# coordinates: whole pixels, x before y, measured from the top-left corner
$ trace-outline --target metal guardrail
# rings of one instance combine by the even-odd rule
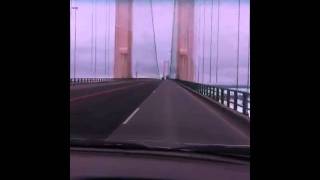
[[[242,91],[218,87],[211,85],[201,84],[188,81],[179,80],[175,79],[175,81],[179,82],[188,87],[194,90],[200,94],[208,97],[218,102],[243,114],[247,116],[250,116],[250,93]]]
[[[110,78],[71,78],[70,81],[70,85],[86,84],[96,83],[107,82],[105,81],[110,81]]]

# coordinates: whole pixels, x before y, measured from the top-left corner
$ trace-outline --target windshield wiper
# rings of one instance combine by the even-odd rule
[[[238,146],[240,145],[224,145],[206,144],[185,144],[181,146],[173,149],[186,152],[200,153],[205,154],[220,155],[224,156],[241,158],[249,160],[250,158],[250,146],[244,145]]]
[[[71,139],[70,142],[72,147],[102,148],[119,149],[130,150],[137,150],[160,151],[165,151],[185,153],[194,153],[212,155],[225,156],[230,157],[241,158],[246,160],[250,160],[250,146],[223,145],[207,144],[195,144],[179,143],[171,144],[166,146],[155,143],[148,143],[141,141],[122,141],[120,142],[91,139],[80,140],[76,139]]]
[[[71,139],[70,141],[70,145],[73,147],[81,147],[100,148],[108,148],[127,149],[148,149],[148,147],[142,144],[127,142],[111,142],[103,140],[91,139],[80,140],[76,139]]]

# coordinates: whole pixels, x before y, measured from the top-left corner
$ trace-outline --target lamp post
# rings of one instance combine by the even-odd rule
[[[74,23],[75,21],[74,28],[75,28],[74,33],[74,65],[73,69],[74,67],[73,73],[74,79],[76,76],[76,16],[78,8],[79,7],[72,7],[72,8],[74,11],[74,16],[75,18]]]

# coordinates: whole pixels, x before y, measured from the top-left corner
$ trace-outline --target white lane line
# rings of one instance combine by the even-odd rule
[[[121,124],[125,124],[128,123],[129,120],[138,112],[140,108],[137,108],[124,122]]]

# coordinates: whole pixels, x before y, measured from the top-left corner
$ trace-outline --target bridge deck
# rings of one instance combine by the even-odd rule
[[[162,81],[158,80],[138,79],[140,80],[130,80],[114,82],[98,83],[82,85],[77,85],[70,88],[70,137],[73,138],[100,138],[99,139],[108,137],[126,118],[138,106],[144,101],[159,84]]]
[[[230,119],[230,116],[218,110],[213,108],[209,105],[204,100],[200,99],[173,81],[167,80],[162,82],[158,88],[135,110],[131,117],[126,119],[106,140],[119,141],[132,140],[155,141],[173,143],[177,143],[181,142],[186,143],[198,143],[221,144],[248,145],[250,140],[249,137],[249,123],[240,125],[237,119]]]

